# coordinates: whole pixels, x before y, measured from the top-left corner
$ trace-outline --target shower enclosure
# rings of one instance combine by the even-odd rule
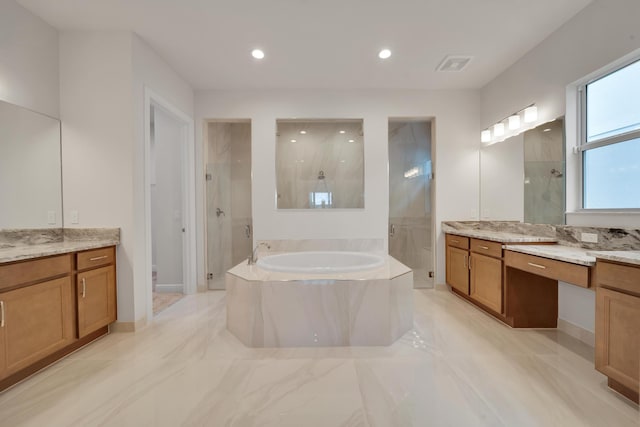
[[[432,177],[431,136],[431,123],[426,120],[389,120],[389,254],[414,270],[414,287],[432,287],[433,283],[432,202],[433,181]]]
[[[208,121],[207,126],[206,162],[207,241],[207,276],[209,289],[224,289],[225,272],[233,266],[246,259],[252,250],[253,230],[251,209],[251,124],[249,120],[237,120],[233,121]]]

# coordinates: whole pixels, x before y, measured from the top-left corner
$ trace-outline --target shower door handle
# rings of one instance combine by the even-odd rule
[[[245,228],[245,232],[246,238],[250,238],[251,236],[251,227],[250,225],[246,225]]]
[[[389,236],[392,237],[394,237],[395,233],[395,226],[396,225],[392,224],[390,226]]]

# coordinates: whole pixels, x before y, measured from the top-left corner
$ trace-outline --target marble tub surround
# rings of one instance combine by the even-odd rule
[[[306,273],[296,273],[273,271],[269,271],[261,268],[257,265],[251,265],[243,261],[227,271],[227,276],[232,275],[248,281],[263,282],[281,282],[305,280],[310,281],[316,280],[323,281],[343,281],[374,280],[391,279],[411,272],[411,269],[394,258],[388,255],[384,255],[385,261],[382,266],[371,270],[352,272],[314,274]],[[272,252],[262,252],[261,256],[276,254]]]
[[[599,259],[624,263],[636,265],[640,265],[640,251],[589,251],[588,254],[593,256]]]
[[[313,251],[344,251],[365,252],[384,253],[384,239],[307,239],[295,240],[289,239],[287,240],[260,240],[255,244],[264,243],[269,244],[270,250],[263,246],[260,248],[260,252],[267,252],[271,253],[284,252]]]
[[[586,249],[560,245],[510,245],[508,244],[503,246],[503,249],[560,261],[587,266],[594,266],[596,262],[596,258],[592,255],[590,250]]]
[[[391,279],[351,280],[313,279],[278,281],[250,281],[230,273],[226,277],[227,301],[227,328],[248,347],[316,347],[339,346],[389,346],[413,327],[413,277],[410,271]]]
[[[542,229],[540,234],[536,230],[525,227],[520,228],[513,225],[521,223],[501,222],[491,222],[486,224],[486,228],[482,228],[485,224],[481,222],[466,223],[458,222],[442,222],[442,229],[443,233],[456,235],[504,243],[556,243],[557,239],[548,234],[547,230]],[[504,223],[504,229],[501,227]]]
[[[72,229],[75,231],[67,232],[71,229],[64,229],[59,240],[45,243],[27,244],[14,245],[6,247],[0,246],[0,263],[17,261],[54,255],[112,246],[120,244],[120,228],[111,228],[97,229],[93,228],[91,229]]]

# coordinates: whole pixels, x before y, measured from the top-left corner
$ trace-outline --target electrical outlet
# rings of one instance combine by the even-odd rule
[[[581,233],[581,240],[582,242],[593,243],[598,243],[598,235],[594,233]]]
[[[49,225],[55,225],[56,223],[56,212],[54,211],[48,211],[47,214],[47,221]]]
[[[73,224],[78,224],[79,222],[79,214],[77,210],[72,210],[69,212],[70,216],[70,223]]]

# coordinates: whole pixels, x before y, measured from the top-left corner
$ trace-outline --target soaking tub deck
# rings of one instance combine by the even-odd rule
[[[382,266],[361,271],[315,273],[271,271],[243,262],[230,269],[226,275],[227,303],[227,328],[248,347],[366,346],[385,346],[391,344],[413,327],[413,271],[390,256],[383,255]]]

